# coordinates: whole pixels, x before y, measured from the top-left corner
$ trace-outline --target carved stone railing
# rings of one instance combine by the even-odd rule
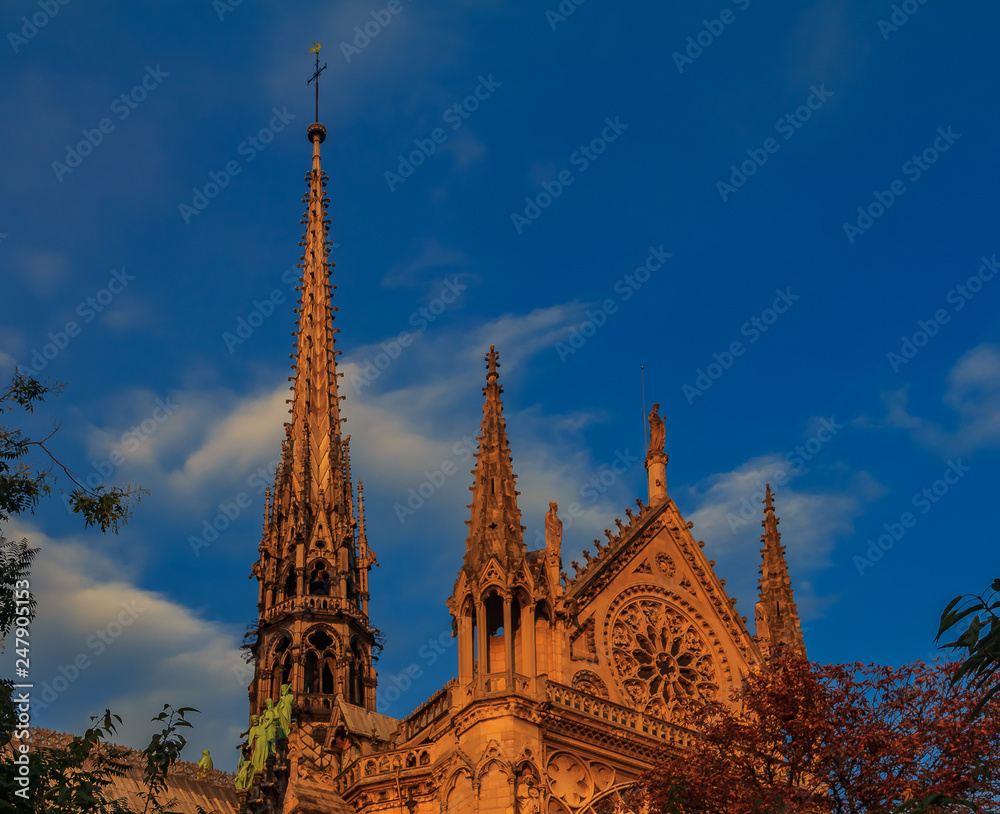
[[[457,685],[457,679],[453,678],[402,722],[402,740],[407,741],[429,725],[449,712],[451,701],[451,688]]]
[[[483,679],[485,692],[490,693],[495,693],[512,691],[529,693],[532,686],[532,679],[526,676],[514,673],[513,678],[513,685],[509,688],[507,680],[507,675],[505,672],[487,673]]]
[[[328,711],[332,710],[337,697],[332,694],[307,693],[296,696],[295,702],[299,709],[312,711],[323,710]]]
[[[292,597],[275,604],[263,612],[263,622],[268,623],[281,616],[308,609],[315,610],[340,612],[359,620],[365,627],[369,627],[369,618],[354,602],[341,597],[331,596],[316,596],[308,595]]]
[[[430,749],[425,745],[417,748],[379,753],[360,757],[342,771],[334,780],[335,791],[342,795],[358,783],[382,775],[399,773],[405,777],[408,770],[420,770],[425,773],[432,760]]]
[[[582,713],[635,731],[679,747],[688,747],[694,743],[694,733],[685,728],[608,701],[580,692],[564,685],[554,683],[550,681],[547,685],[547,700],[556,705]]]

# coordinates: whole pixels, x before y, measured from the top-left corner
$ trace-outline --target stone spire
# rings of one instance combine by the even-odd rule
[[[312,168],[308,176],[309,190],[303,201],[307,204],[302,272],[299,288],[300,299],[291,423],[287,427],[291,456],[292,490],[307,509],[319,510],[315,532],[321,525],[328,542],[334,532],[346,533],[346,528],[333,529],[331,512],[339,510],[345,515],[350,491],[345,489],[340,428],[341,424],[334,339],[333,314],[329,276],[326,206],[330,200],[325,196],[326,177],[320,165],[320,145],[325,139],[326,131],[322,124],[313,123],[307,132],[313,145]]]
[[[774,512],[773,495],[769,482],[766,486],[764,502],[765,506],[763,525],[765,533],[760,537],[763,543],[759,598],[755,609],[756,621],[756,638],[765,657],[771,656],[779,646],[786,652],[805,658],[806,652],[797,609],[794,599],[786,561],[784,556],[785,548],[780,542],[780,533],[777,528],[779,521]]]
[[[491,556],[495,556],[503,568],[510,570],[525,556],[525,546],[513,470],[501,401],[502,387],[498,382],[498,354],[493,345],[485,358],[488,366],[487,385],[483,389],[485,397],[476,463],[474,485],[470,488],[473,493],[465,559],[465,567],[471,576],[478,575]]]
[[[306,130],[312,146],[312,165],[307,180],[299,299],[290,418],[282,445],[282,456],[266,511],[261,556],[253,571],[260,581],[258,639],[252,646],[256,672],[250,688],[251,713],[260,713],[266,698],[277,699],[282,684],[289,683],[295,696],[343,696],[347,702],[374,711],[377,674],[373,668],[372,649],[381,645],[368,618],[368,569],[376,563],[364,539],[365,556],[360,559],[349,451],[349,436],[342,437],[335,336],[328,255],[326,177],[320,163],[320,146],[327,132],[318,121]],[[303,733],[329,715],[329,702],[299,708]]]

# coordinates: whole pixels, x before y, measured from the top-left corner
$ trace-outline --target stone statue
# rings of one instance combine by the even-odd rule
[[[292,708],[294,701],[294,696],[291,691],[290,684],[281,684],[280,692],[281,692],[277,705],[278,731],[277,736],[287,738],[290,732]]]
[[[214,768],[212,759],[210,755],[210,751],[206,749],[202,751],[202,756],[197,765],[199,771],[209,771]]]
[[[555,552],[559,551],[561,543],[563,523],[557,514],[557,502],[549,502],[549,510],[545,517],[545,528],[546,550]]]
[[[518,814],[540,814],[541,810],[541,802],[539,790],[533,778],[529,777],[520,781],[516,792],[517,810]]]
[[[766,620],[766,616],[762,602],[757,602],[755,606],[755,637],[759,643],[769,641],[770,637],[770,631]]]
[[[659,407],[659,403],[654,403],[652,410],[648,417],[650,438],[649,439],[649,452],[663,452],[665,445],[665,427],[663,418],[658,413]]]
[[[268,749],[267,740],[264,727],[260,723],[260,718],[256,715],[252,715],[250,719],[251,727],[248,733],[248,740],[252,751],[250,772],[251,776],[258,771],[262,771],[266,762],[268,755]]]
[[[245,790],[249,788],[251,784],[253,775],[252,762],[250,758],[250,748],[245,743],[239,747],[241,752],[239,765],[234,784],[237,790]]]

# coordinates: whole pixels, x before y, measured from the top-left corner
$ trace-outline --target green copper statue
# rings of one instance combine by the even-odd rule
[[[252,773],[263,770],[268,754],[268,747],[265,729],[261,724],[258,715],[252,715],[250,719],[251,727],[248,734],[248,738],[252,752],[251,762],[252,766]]]
[[[252,762],[250,758],[250,747],[245,744],[240,746],[241,755],[237,773],[234,782],[236,789],[241,790],[245,790],[249,788],[251,784],[253,775]]]
[[[290,684],[281,684],[281,694],[277,703],[278,731],[278,737],[288,737],[290,732],[292,708],[294,697],[291,691]]]
[[[265,702],[266,707],[260,719],[260,724],[264,730],[267,744],[267,757],[273,756],[276,752],[277,723],[278,719],[277,711],[274,708],[272,699],[268,698]]]
[[[208,749],[202,751],[202,756],[197,765],[197,766],[200,771],[209,771],[214,768],[212,758]]]

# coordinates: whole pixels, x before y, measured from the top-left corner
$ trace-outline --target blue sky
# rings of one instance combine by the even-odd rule
[[[464,552],[471,448],[480,423],[485,351],[498,345],[507,421],[529,546],[535,547],[549,499],[560,502],[568,564],[644,492],[642,413],[658,400],[667,418],[668,488],[750,620],[756,593],[762,485],[771,480],[809,653],[815,660],[899,663],[929,655],[941,608],[956,594],[984,588],[997,574],[994,504],[1000,428],[1000,339],[995,135],[1000,115],[989,94],[1000,9],[989,3],[812,2],[774,9],[756,0],[628,7],[606,2],[315,2],[53,3],[11,0],[3,9],[0,234],[0,375],[18,365],[68,386],[27,424],[38,433],[61,420],[56,446],[78,476],[108,483],[137,483],[151,490],[120,537],[83,529],[56,497],[5,530],[43,548],[32,579],[40,603],[32,640],[32,680],[62,690],[35,712],[38,725],[77,731],[107,706],[125,717],[124,740],[144,746],[151,716],[166,702],[201,708],[191,752],[211,747],[218,767],[232,768],[247,709],[237,647],[255,613],[256,585],[247,579],[260,537],[264,483],[279,450],[290,366],[293,297],[313,109],[310,43],[324,42],[320,119],[325,123],[342,392],[356,478],[365,481],[370,541],[382,565],[372,573],[372,618],[389,639],[379,667],[383,690],[414,664],[421,676],[380,708],[402,717],[456,672],[446,603]],[[410,515],[401,509],[426,481],[431,496]],[[209,541],[205,524],[227,527]]]

